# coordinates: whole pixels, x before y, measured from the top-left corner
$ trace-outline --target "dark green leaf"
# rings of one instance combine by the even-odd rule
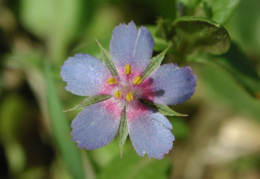
[[[72,140],[72,138],[70,134],[70,129],[68,123],[68,121],[65,115],[66,114],[62,112],[62,108],[61,103],[56,90],[55,83],[51,75],[51,70],[49,65],[47,61],[45,61],[44,65],[46,84],[47,99],[51,125],[53,134],[56,140],[54,141],[56,142],[62,157],[68,170],[74,179],[75,178],[85,178],[84,175],[83,164],[81,156],[78,149],[77,149],[76,145]]]
[[[142,103],[148,106],[157,110],[162,114],[166,116],[188,116],[185,114],[183,114],[176,112],[166,105],[156,104],[150,101],[142,99],[139,99]]]
[[[110,71],[113,76],[115,77],[119,77],[118,72],[114,64],[110,55],[102,46],[98,41],[97,39],[96,41],[101,51],[102,56],[102,60]]]
[[[70,109],[63,111],[66,112],[76,110],[81,110],[93,104],[106,100],[112,97],[111,95],[95,95],[97,96],[92,96],[87,98],[82,102],[78,105]]]
[[[123,145],[124,145],[128,135],[127,119],[126,114],[126,107],[124,107],[120,121],[120,123],[118,133],[118,139],[120,150],[121,157],[122,157],[123,149]]]
[[[152,73],[155,69],[159,67],[162,61],[163,60],[166,53],[171,45],[168,45],[168,46],[163,52],[159,54],[155,57],[153,57],[150,61],[150,62],[144,71],[141,76],[142,80],[143,80]]]
[[[214,54],[220,54],[224,53],[229,49],[230,43],[230,38],[228,33],[224,27],[214,21],[210,20],[210,19],[194,17],[181,17],[174,22],[174,27],[175,25],[176,29],[184,33],[186,39],[188,39],[191,45],[190,46],[191,49],[198,49],[202,51]]]

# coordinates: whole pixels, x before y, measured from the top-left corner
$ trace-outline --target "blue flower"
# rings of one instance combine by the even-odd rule
[[[137,29],[135,23],[131,22],[127,25],[122,23],[114,29],[110,43],[110,53],[115,66],[119,74],[118,78],[113,76],[103,62],[88,54],[76,54],[75,57],[70,57],[64,64],[61,69],[61,75],[64,81],[68,83],[65,89],[77,95],[85,96],[106,95],[111,95],[112,97],[104,101],[92,105],[86,108],[76,116],[71,125],[73,129],[72,131],[73,141],[77,142],[79,148],[85,148],[89,150],[96,149],[104,146],[111,142],[117,133],[123,109],[126,109],[128,132],[133,145],[138,155],[144,156],[146,152],[150,158],[160,159],[172,149],[175,138],[171,132],[172,126],[165,116],[141,103],[138,99],[145,99],[157,104],[168,105],[172,105],[179,104],[189,99],[195,93],[196,81],[197,77],[194,75],[190,67],[184,67],[180,68],[176,65],[172,64],[165,64],[157,68],[145,79],[140,78],[143,72],[149,63],[153,53],[154,41],[150,32],[144,27]]]

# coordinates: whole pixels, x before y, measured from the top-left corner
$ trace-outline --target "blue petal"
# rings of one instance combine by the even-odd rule
[[[120,119],[117,119],[114,115],[114,114],[107,110],[102,101],[101,103],[97,103],[88,107],[78,114],[74,120],[73,121],[71,125],[73,129],[72,131],[73,141],[78,143],[78,147],[81,148],[85,148],[89,150],[96,149],[104,146],[111,142],[115,136],[118,130],[119,126]]]
[[[76,54],[75,57],[70,57],[64,64],[61,68],[61,76],[63,79],[63,81],[67,82],[66,90],[67,90],[75,94],[85,96],[90,96],[99,94],[106,81],[110,73],[109,71],[103,63],[94,57],[87,54]]]
[[[171,132],[172,126],[166,117],[159,113],[151,110],[148,110],[141,115],[136,115],[134,118],[128,119],[128,123],[129,135],[134,147],[137,152],[139,156],[144,156],[146,152],[147,154],[150,158],[161,159],[163,158],[164,154],[170,153],[169,152],[173,146],[173,142],[175,139],[172,133]]]
[[[153,102],[156,103],[160,104],[169,105],[179,104],[187,100],[194,94],[196,86],[196,82],[197,78],[193,73],[192,69],[189,67],[184,67],[180,68],[176,65],[170,64],[166,64],[161,66],[153,73],[148,78],[151,82],[151,86],[153,93]]]
[[[128,25],[124,24],[121,24],[114,29],[113,31],[112,38],[110,42],[110,50],[111,56],[117,68],[122,69],[126,64],[130,64],[131,65],[133,70],[136,69],[142,72],[148,64],[153,52],[154,42],[154,41],[150,32],[144,27],[142,27],[137,30],[135,25],[134,22],[130,22]]]

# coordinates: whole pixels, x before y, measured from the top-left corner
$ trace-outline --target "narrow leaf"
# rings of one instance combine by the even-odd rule
[[[144,104],[154,109],[158,110],[158,112],[160,112],[162,114],[166,116],[188,116],[187,114],[183,114],[176,112],[166,105],[156,104],[150,101],[142,99],[139,99],[139,101],[140,101]]]
[[[118,77],[119,78],[118,72],[114,64],[110,55],[102,46],[98,41],[97,39],[96,41],[101,51],[102,59],[102,60],[110,71],[111,73],[114,77]]]
[[[165,55],[169,48],[170,48],[171,44],[163,51],[163,52],[159,54],[155,57],[153,57],[150,61],[150,62],[142,74],[141,79],[142,77],[142,81],[143,80],[153,72],[156,68],[160,66],[161,63],[164,58]]]
[[[64,164],[67,168],[73,179],[74,178],[85,178],[84,169],[82,158],[82,157],[74,142],[73,143],[72,138],[70,134],[70,128],[68,124],[68,121],[65,114],[63,112],[62,114],[62,109],[61,102],[56,89],[55,83],[52,76],[50,75],[52,74],[50,66],[48,62],[49,61],[45,61],[44,66],[44,73],[46,81],[46,91],[49,115],[50,115],[50,121],[52,129],[52,132],[55,139],[55,145],[57,145],[62,158]]]
[[[110,96],[112,95],[95,95],[97,96],[92,96],[87,98],[79,104],[76,106],[70,109],[63,111],[66,112],[67,112],[75,110],[81,110],[93,104],[106,100],[112,97]]]
[[[120,121],[119,129],[118,134],[118,139],[120,150],[120,154],[122,159],[123,148],[123,144],[124,145],[128,135],[127,119],[126,114],[126,107],[124,107]]]

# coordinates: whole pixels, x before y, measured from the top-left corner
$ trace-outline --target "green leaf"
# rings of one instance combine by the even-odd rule
[[[59,99],[55,84],[51,75],[52,74],[51,69],[48,63],[48,61],[45,61],[44,66],[44,71],[46,82],[46,88],[48,108],[49,112],[51,125],[53,134],[55,138],[55,141],[57,145],[65,164],[65,165],[72,176],[72,178],[77,178],[81,179],[85,178],[84,173],[82,158],[79,151],[76,146],[76,144],[72,141],[72,137],[70,134],[70,129],[67,118],[66,119],[65,113],[62,112],[62,108],[60,99]]]
[[[97,96],[92,96],[87,98],[82,102],[76,106],[70,109],[63,111],[66,112],[67,112],[75,110],[81,110],[93,104],[106,100],[112,97],[111,95],[95,95]]]
[[[194,15],[194,13],[196,9],[196,7],[200,4],[202,0],[178,0],[178,6],[179,16],[190,15]]]
[[[159,33],[160,32],[157,32],[161,30],[157,28],[159,27],[151,26],[146,26],[146,27],[150,32],[152,35],[154,39],[154,51],[162,51],[166,48],[168,47],[169,43],[170,42],[168,42],[163,38],[158,37],[155,35]]]
[[[119,75],[117,70],[114,64],[110,55],[102,46],[98,41],[97,39],[96,41],[101,51],[102,56],[102,60],[100,61],[104,62],[107,67],[110,71],[111,73],[114,77],[118,77],[119,79]]]
[[[188,48],[194,49],[198,49],[198,50],[214,54],[220,54],[224,53],[229,49],[230,43],[230,38],[228,33],[224,27],[214,21],[213,21],[209,19],[196,17],[190,17],[186,16],[188,17],[182,17],[176,20],[175,20],[174,24],[175,28],[184,34],[186,39],[188,39],[190,43],[190,47]]]
[[[255,57],[259,59],[260,53],[259,47],[260,47],[259,29],[260,25],[260,17],[259,4],[259,0],[251,0],[247,1],[243,0],[239,4],[232,17],[225,26],[230,34],[232,34],[232,40],[238,43],[241,48],[248,54],[250,54]]]
[[[204,79],[204,84],[206,88],[205,92],[207,92],[205,95],[209,94],[215,101],[213,101],[213,102],[215,106],[216,101],[222,105],[220,106],[228,107],[233,110],[235,114],[239,113],[243,113],[247,115],[249,115],[254,118],[260,122],[259,118],[260,114],[260,101],[254,98],[245,91],[234,79],[226,70],[222,68],[217,66],[207,65],[200,65],[199,68],[200,73],[201,73],[200,77],[203,81]]]
[[[172,124],[173,128],[172,132],[173,132],[174,135],[177,140],[180,139],[187,139],[189,136],[189,127],[187,123],[185,122],[183,118],[178,117],[174,116],[169,116],[171,117],[167,117],[171,124]]]
[[[79,0],[43,0],[21,0],[19,6],[20,4],[20,11],[21,22],[23,26],[39,38],[40,38],[46,42],[48,46],[48,51],[53,60],[63,60],[67,52],[67,49],[70,43],[82,33],[85,28],[86,24],[90,22],[94,9],[92,0],[85,1]],[[84,14],[84,17],[81,15]]]
[[[175,31],[172,25],[173,24],[173,20],[171,19],[167,19],[159,18],[157,21],[157,25],[156,36],[163,39],[170,40],[172,39],[175,34]]]
[[[157,110],[162,114],[166,116],[187,116],[189,115],[183,114],[176,112],[166,105],[156,104],[150,101],[142,99],[139,99],[139,101],[140,101],[144,104],[148,106]]]
[[[123,145],[124,145],[128,135],[127,119],[126,114],[126,107],[124,107],[120,121],[120,123],[118,133],[118,139],[120,150],[121,157],[122,157],[123,149]]]
[[[161,63],[164,58],[165,55],[169,48],[170,48],[171,44],[163,51],[163,52],[159,54],[155,57],[153,57],[150,61],[150,62],[144,71],[141,76],[142,80],[143,80],[152,73],[155,69],[159,67]]]
[[[168,173],[168,172],[170,168],[170,163],[167,159],[159,160],[150,159],[146,156],[147,157],[139,157],[133,149],[132,148],[131,152],[127,152],[123,158],[118,158],[118,157],[114,160],[106,167],[102,170],[100,174],[97,178],[100,179],[108,179],[106,178],[120,179],[124,178],[125,179],[144,179],[148,178],[155,179],[165,179],[169,178]]]
[[[240,1],[241,0],[213,0],[215,1],[208,0],[204,0],[204,2],[209,4],[211,6],[212,18],[212,19],[221,24],[222,24],[226,23],[229,18],[230,18]]]
[[[235,43],[232,43],[230,50],[225,54],[217,57],[213,56],[204,55],[204,56],[200,55],[194,56],[189,60],[210,65],[214,67],[221,68],[233,76],[234,80],[236,80],[247,92],[251,94],[253,98],[258,97],[258,96],[260,92],[260,77],[258,73],[256,68],[248,57],[239,49]]]

